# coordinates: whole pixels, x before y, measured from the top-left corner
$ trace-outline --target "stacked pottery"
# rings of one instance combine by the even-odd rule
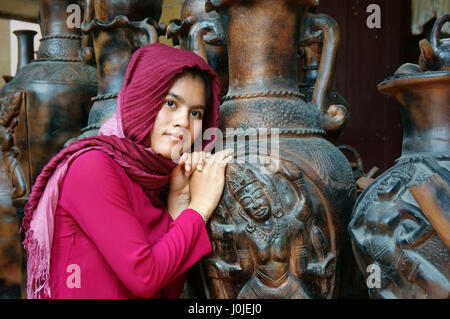
[[[343,106],[335,106],[340,112],[331,112],[328,103],[334,71],[337,47],[334,27],[326,15],[312,15],[311,8],[319,5],[317,0],[258,0],[254,1],[208,0],[205,5],[208,12],[215,10],[224,22],[225,34],[219,37],[226,39],[229,67],[229,87],[221,106],[220,128],[224,135],[223,148],[235,148],[235,162],[227,166],[224,194],[208,226],[213,248],[212,254],[202,264],[207,298],[259,298],[331,298],[340,296],[341,283],[344,279],[343,262],[349,255],[349,243],[345,232],[356,195],[351,168],[342,153],[325,138],[328,130],[342,122]],[[297,53],[303,28],[323,33],[323,45],[315,88],[310,101],[299,91]]]
[[[85,10],[84,19],[81,28],[85,37],[85,43],[93,42],[93,49],[88,47],[85,50],[85,57],[89,61],[95,58],[98,71],[98,93],[93,99],[94,104],[89,114],[88,125],[82,129],[82,134],[79,138],[96,135],[102,124],[108,120],[115,111],[118,94],[123,84],[127,67],[133,53],[142,46],[159,41],[159,36],[165,32],[165,27],[157,25],[162,11],[162,0],[139,1],[113,0],[85,0]],[[70,140],[67,144],[74,141]]]
[[[450,39],[439,40],[439,31],[443,24],[450,19],[450,14],[438,20],[434,26],[431,41],[423,40],[420,43],[422,53],[418,65],[406,64],[400,67],[395,74],[378,85],[379,91],[393,97],[400,103],[404,133],[401,157],[397,159],[396,164],[373,181],[360,197],[354,209],[352,220],[349,226],[354,252],[361,270],[365,275],[370,269],[371,273],[369,294],[375,298],[448,298],[450,291],[450,250],[439,234],[449,234],[449,230],[450,166]],[[417,193],[422,185],[434,185],[430,181],[438,181],[440,193],[433,192],[425,199],[427,186]],[[444,217],[439,222],[426,216],[435,217],[439,215]]]
[[[176,47],[194,52],[203,58],[219,76],[219,80],[221,88],[221,96],[225,95],[228,89],[228,58],[225,43],[223,27],[224,23],[221,16],[214,11],[206,12],[205,7],[206,0],[186,0],[183,4],[181,11],[181,20],[172,20],[167,29],[167,37],[175,39],[178,44]]]

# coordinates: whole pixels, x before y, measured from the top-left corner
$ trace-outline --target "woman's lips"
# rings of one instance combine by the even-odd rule
[[[182,140],[182,135],[177,135],[167,134],[163,134],[173,141],[177,143],[181,142]]]

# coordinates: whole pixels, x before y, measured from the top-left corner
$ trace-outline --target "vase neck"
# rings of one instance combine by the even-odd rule
[[[37,60],[71,61],[81,61],[80,55],[81,37],[81,32],[80,28],[74,27],[70,27],[68,23],[69,16],[74,13],[71,11],[67,12],[68,5],[79,3],[75,0],[40,0],[40,14],[41,22],[40,24],[42,36],[41,43],[37,55]]]
[[[19,30],[12,32],[16,35],[18,42],[18,60],[16,73],[20,69],[34,59],[34,38],[37,32],[30,30]]]
[[[40,21],[41,32],[43,37],[50,35],[57,34],[74,34],[81,35],[81,31],[79,27],[77,28],[73,28],[69,25],[68,20],[70,20],[71,16],[77,13],[70,10],[68,12],[68,7],[71,5],[78,5],[79,1],[75,0],[40,0],[39,11],[41,22]]]
[[[264,91],[282,90],[298,92],[298,60],[297,56],[299,43],[300,23],[303,10],[300,4],[295,5],[292,1],[268,0],[270,1],[254,1],[246,5],[238,4],[229,6],[226,11],[228,17],[227,32],[229,59],[229,70],[230,82],[228,94],[233,95],[257,93]]]
[[[450,144],[449,107],[427,105],[420,108],[402,107],[401,114],[402,112],[403,132],[404,132],[402,146],[402,157],[406,157],[420,155],[431,155],[435,154],[439,155],[446,154],[450,154]]]
[[[450,90],[448,89],[450,85],[450,72],[426,72],[404,75],[398,75],[387,79],[378,85],[379,91],[387,95],[394,97],[400,104],[400,108],[403,126],[403,134],[402,157],[429,156],[450,154]]]

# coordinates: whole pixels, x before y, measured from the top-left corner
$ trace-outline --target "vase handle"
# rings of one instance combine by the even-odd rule
[[[314,91],[312,101],[318,108],[321,112],[326,113],[328,106],[328,101],[334,78],[337,53],[340,42],[340,33],[338,24],[334,19],[324,14],[307,13],[306,20],[311,26],[313,32],[320,30],[323,32],[323,47]]]
[[[450,14],[446,14],[437,20],[434,25],[432,29],[431,36],[431,44],[432,48],[436,51],[440,49],[440,42],[439,35],[444,24],[450,21]]]
[[[329,105],[329,99],[333,84],[335,73],[337,54],[340,43],[340,31],[337,22],[329,16],[324,14],[316,14],[308,11],[305,15],[305,23],[304,27],[307,33],[302,36],[308,38],[318,37],[317,32],[322,32],[323,38],[323,45],[316,79],[312,98],[312,102],[324,116],[323,126],[327,132],[338,131],[345,125],[349,117],[349,110],[345,105],[339,104]]]
[[[432,70],[432,71],[443,70],[450,70],[450,46],[447,45],[446,48],[442,48],[440,42],[439,35],[444,24],[450,21],[450,14],[446,14],[437,20],[433,26],[430,39],[430,43],[427,39],[422,39],[419,43],[421,54],[419,58],[419,65],[423,71]]]
[[[86,64],[92,65],[96,64],[94,51],[91,34],[82,31],[82,39],[81,43],[82,47],[82,56]],[[84,15],[83,20],[87,23],[91,22],[94,17],[94,4],[92,0],[84,0]]]
[[[189,16],[182,20],[177,19],[171,20],[167,28],[166,33],[166,38],[171,39],[176,38],[178,43],[175,47],[181,49],[188,50],[188,41],[189,31],[193,25],[198,21],[194,16]]]
[[[222,24],[214,20],[200,20],[193,24],[189,31],[188,42],[188,50],[189,50],[195,53],[208,63],[206,52],[205,44],[214,45],[224,45],[225,33]]]

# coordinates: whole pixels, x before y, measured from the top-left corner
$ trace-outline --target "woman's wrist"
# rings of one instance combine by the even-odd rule
[[[207,219],[205,215],[201,212],[197,210],[194,210],[202,217],[205,224],[207,223]]]
[[[189,191],[187,191],[187,192],[183,190],[181,191],[173,191],[169,189],[168,198],[170,198],[177,201],[183,202],[187,201],[189,203],[191,199],[191,197]]]
[[[207,210],[204,209],[199,206],[194,204],[193,206],[192,204],[188,206],[187,209],[191,209],[197,212],[203,219],[206,225],[208,219]]]
[[[190,196],[189,194],[175,193],[169,193],[167,201],[167,208],[174,221],[184,209],[186,209],[190,202]]]

